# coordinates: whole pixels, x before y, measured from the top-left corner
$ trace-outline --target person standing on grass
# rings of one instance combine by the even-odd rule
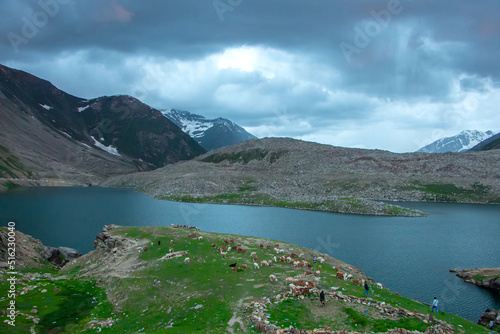
[[[320,295],[319,294],[320,298],[321,306],[323,307],[325,303],[325,294],[323,290],[321,290]]]
[[[434,300],[433,300],[431,312],[434,312],[434,308],[436,310],[436,314],[438,314],[438,303],[439,303],[436,297],[434,297]]]
[[[369,299],[370,298],[369,291],[369,286],[366,280],[364,286],[365,290],[364,292],[364,296],[365,298],[367,294]]]

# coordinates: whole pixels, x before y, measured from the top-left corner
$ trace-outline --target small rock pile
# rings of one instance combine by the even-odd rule
[[[375,307],[384,314],[402,317],[413,317],[421,320],[425,323],[435,323],[435,325],[428,327],[424,334],[448,334],[455,333],[454,327],[445,322],[435,318],[431,315],[427,314],[423,314],[416,311],[411,312],[403,308],[394,307],[384,302],[380,302],[370,299],[360,298],[348,295],[344,295],[340,292],[327,293],[332,299],[339,300],[350,303],[356,303]],[[283,329],[271,323],[268,318],[267,309],[267,305],[271,304],[271,299],[262,299],[264,300],[251,302],[244,312],[252,311],[249,317],[250,322],[254,323],[257,330],[265,333],[282,334],[286,333],[307,334],[362,334],[358,332],[340,331],[333,331],[329,329],[317,329],[306,331],[302,331],[292,327]],[[401,328],[396,328],[380,334],[423,334],[418,331],[411,331]],[[290,296],[289,292],[284,292],[272,298],[273,301],[280,302],[286,299]],[[304,298],[304,296],[299,296],[299,298]]]
[[[479,325],[490,327],[491,322],[493,322],[493,326],[500,327],[500,310],[491,310],[487,309],[480,318],[478,322]]]
[[[122,243],[126,238],[116,239],[111,236],[107,231],[108,231],[119,226],[113,224],[109,225],[104,225],[102,232],[97,235],[94,241],[94,249],[103,249],[109,252],[117,252]]]

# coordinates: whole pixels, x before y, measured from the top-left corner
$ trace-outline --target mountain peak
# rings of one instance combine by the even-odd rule
[[[242,141],[256,139],[256,137],[249,133],[243,128],[231,121],[227,119],[220,117],[213,119],[208,119],[201,115],[193,114],[188,111],[184,111],[173,109],[166,109],[161,113],[194,139],[204,148],[208,151],[212,149],[229,146]]]
[[[468,150],[475,146],[479,143],[485,140],[494,135],[494,132],[490,130],[484,132],[476,130],[463,130],[458,134],[454,136],[441,138],[428,145],[424,146],[416,152],[434,153],[459,152],[463,152]]]

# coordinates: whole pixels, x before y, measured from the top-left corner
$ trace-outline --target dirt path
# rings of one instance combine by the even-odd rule
[[[234,331],[232,327],[233,327],[235,323],[239,323],[242,330],[245,334],[247,331],[242,320],[241,316],[237,316],[238,313],[243,304],[244,300],[248,299],[252,299],[254,297],[243,297],[238,301],[236,305],[237,309],[233,312],[233,316],[232,317],[228,322],[228,326],[227,331],[232,334],[234,334]]]

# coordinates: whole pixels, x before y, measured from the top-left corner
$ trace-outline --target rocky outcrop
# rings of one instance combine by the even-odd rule
[[[492,323],[494,326],[500,326],[500,310],[491,310],[487,309],[480,318],[478,322],[479,326],[480,325],[486,326],[490,328]]]
[[[46,246],[44,248],[44,257],[50,262],[60,267],[64,266],[64,265],[73,260],[83,255],[77,250],[72,248],[66,247],[58,247],[58,248]]]
[[[124,238],[120,239],[116,239],[109,234],[108,231],[114,228],[118,227],[118,225],[110,224],[112,225],[105,225],[100,233],[96,236],[96,240],[94,240],[94,248],[97,249],[103,249],[107,251],[115,251],[121,246],[124,239]]]
[[[496,292],[500,292],[500,268],[479,268],[475,269],[465,269],[461,270],[453,269],[449,271],[455,273],[459,277],[463,278],[466,282],[474,284],[478,286],[492,290]]]
[[[15,262],[14,269],[29,268],[35,268],[40,269],[51,265],[55,265],[58,267],[62,267],[67,263],[83,255],[75,249],[64,247],[52,247],[44,246],[41,241],[16,230],[15,232],[15,245],[14,249],[15,255],[12,257],[9,253],[9,249],[12,254],[12,247],[9,247],[9,235],[7,230],[2,228],[0,231],[0,262],[5,262],[6,264],[11,257]]]

